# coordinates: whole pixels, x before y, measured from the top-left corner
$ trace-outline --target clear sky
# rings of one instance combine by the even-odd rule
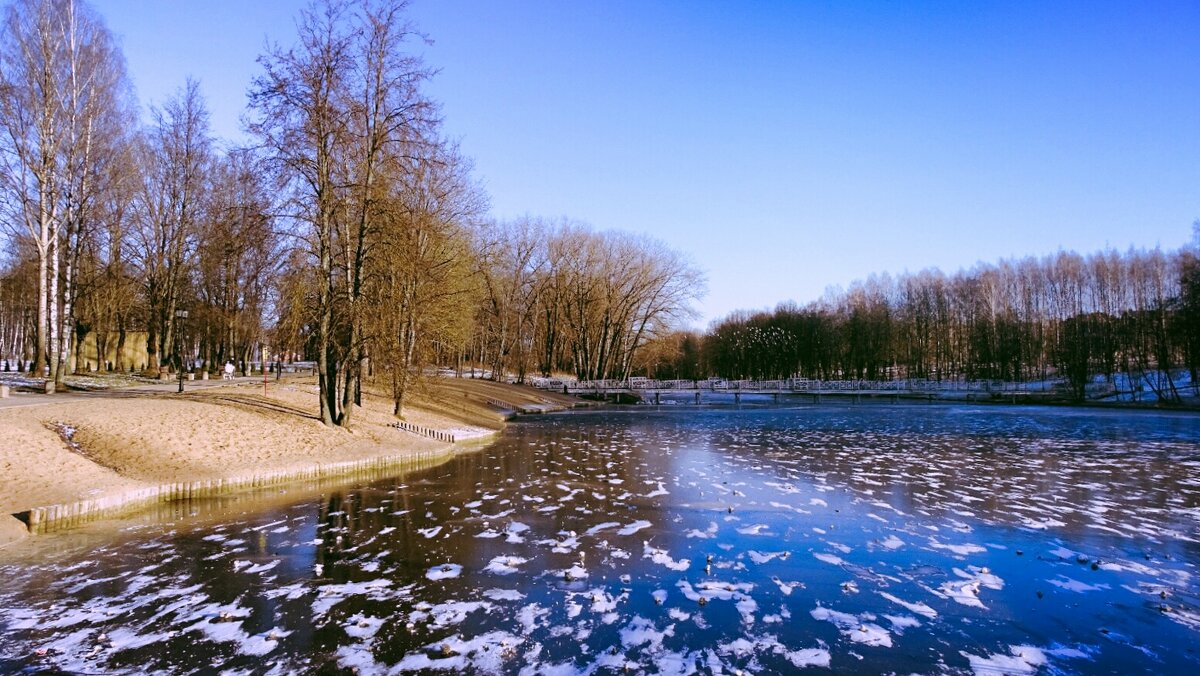
[[[1136,246],[1174,248],[1187,241],[1200,214],[1200,2],[733,2],[414,0],[410,14],[434,45],[414,45],[439,72],[427,91],[442,104],[447,132],[458,138],[490,193],[494,216],[566,216],[603,228],[647,233],[688,254],[710,279],[698,326],[736,309],[769,308],[788,298],[803,303],[872,273],[914,271],[934,265],[948,272],[1001,257]],[[291,44],[297,0],[95,0],[95,5],[122,43],[142,103],[162,101],[190,75],[199,79],[220,137],[242,139],[238,120],[265,38]]]

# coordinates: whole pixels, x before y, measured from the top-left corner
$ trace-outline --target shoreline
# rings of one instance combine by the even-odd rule
[[[271,383],[264,394],[261,381],[223,384],[180,394],[142,389],[110,391],[48,401],[38,406],[11,406],[0,410],[0,428],[5,430],[5,444],[0,450],[0,470],[7,479],[0,486],[0,549],[33,535],[131,515],[156,505],[206,498],[296,482],[401,473],[449,459],[460,452],[490,441],[503,430],[508,415],[499,405],[518,412],[531,406],[564,409],[575,405],[566,397],[548,398],[496,383],[465,384],[451,380],[433,383],[414,397],[402,420],[395,419],[385,398],[364,393],[363,407],[356,407],[351,429],[326,428],[309,409],[315,409],[315,386],[306,378]]]
[[[1010,397],[996,396],[971,398],[967,397],[926,396],[907,394],[896,395],[874,394],[857,394],[851,392],[822,393],[815,401],[811,394],[789,394],[787,399],[766,402],[762,400],[773,395],[769,392],[741,392],[742,397],[759,397],[741,403],[777,405],[820,405],[829,403],[848,404],[893,405],[903,404],[916,405],[984,405],[1002,407],[1020,407],[1024,406],[1069,409],[1190,413],[1200,413],[1200,400],[1191,397],[1181,403],[1176,404],[1159,401],[1075,401],[1065,398],[1019,396],[1015,400]],[[719,402],[706,401],[700,404],[682,400],[671,403],[656,404],[642,401],[616,403],[583,397],[590,401],[626,407],[665,408],[703,408],[709,406],[731,406],[739,404],[733,401]],[[730,391],[721,393],[733,397],[734,392]]]
[[[89,499],[67,504],[49,505],[10,515],[23,525],[29,534],[40,534],[68,529],[92,522],[132,515],[159,504],[188,502],[193,500],[232,495],[242,492],[305,481],[380,477],[434,466],[452,458],[473,442],[481,443],[491,441],[499,432],[452,444],[440,450],[425,452],[409,452],[356,461],[320,463],[291,470],[235,476],[199,481],[169,483],[98,498]]]

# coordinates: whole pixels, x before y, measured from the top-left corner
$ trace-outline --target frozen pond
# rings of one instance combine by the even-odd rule
[[[855,673],[1200,673],[1200,417],[1171,414],[959,406],[867,405],[573,413],[519,420],[493,445],[420,473],[326,495],[243,502],[210,515],[127,525],[123,530],[44,536],[0,557],[0,672],[57,668],[71,672],[189,671],[200,668],[259,673],[357,668],[362,673],[451,670],[469,673],[780,673],[802,667]]]

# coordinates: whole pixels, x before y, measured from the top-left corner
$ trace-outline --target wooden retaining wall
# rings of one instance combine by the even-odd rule
[[[170,483],[72,503],[40,507],[15,515],[26,523],[29,531],[34,534],[66,529],[93,521],[126,515],[160,503],[181,502],[218,496],[244,490],[273,486],[294,481],[327,478],[380,477],[427,467],[456,453],[457,449],[452,447],[434,451],[418,452],[353,461],[321,463],[299,470],[286,470],[259,472],[245,476],[189,482]],[[449,442],[453,444],[453,436],[440,432]]]
[[[392,423],[393,427],[415,434],[448,443],[456,443],[456,439],[452,434],[438,430],[417,425],[404,421],[399,421]]]

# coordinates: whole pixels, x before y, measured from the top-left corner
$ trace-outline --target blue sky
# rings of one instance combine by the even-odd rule
[[[494,216],[566,216],[603,228],[647,233],[686,253],[709,275],[708,294],[700,304],[698,327],[733,310],[768,308],[788,298],[803,303],[872,273],[939,267],[948,272],[1001,257],[1130,246],[1175,248],[1190,238],[1192,221],[1200,218],[1200,3],[1192,2],[529,2],[414,0],[410,14],[434,45],[414,45],[439,72],[427,90],[442,106],[446,129],[475,161],[477,175],[490,192]],[[200,79],[219,136],[240,139],[238,119],[266,37],[288,45],[294,37],[295,0],[232,1],[98,0],[94,4],[120,38],[142,103],[162,101],[190,75]]]

